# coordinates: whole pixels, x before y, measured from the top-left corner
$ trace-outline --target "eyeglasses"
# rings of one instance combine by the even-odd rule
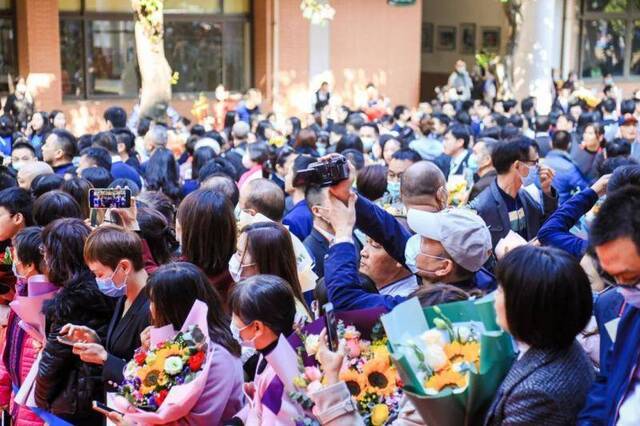
[[[528,167],[538,166],[540,161],[539,158],[535,160],[522,160],[521,162],[525,164]]]

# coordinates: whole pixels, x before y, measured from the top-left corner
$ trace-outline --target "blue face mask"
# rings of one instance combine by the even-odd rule
[[[391,204],[397,203],[400,199],[400,183],[399,181],[397,182],[388,182],[387,185],[387,192],[389,193],[391,200],[390,199]]]
[[[320,156],[324,156],[326,153],[327,148],[326,144],[317,142],[319,143],[316,143],[316,149],[318,153]]]
[[[421,235],[412,235],[407,242],[405,248],[405,264],[409,270],[415,274],[417,272],[416,261],[416,256],[420,253],[421,239]]]
[[[96,278],[96,282],[100,291],[107,296],[116,298],[125,295],[126,291],[126,278],[119,288],[114,282],[113,278],[119,266],[114,271],[110,277],[106,278]]]
[[[538,177],[538,165],[529,167],[529,173],[527,177],[523,178],[522,183],[523,187],[526,187],[534,183],[537,187]]]

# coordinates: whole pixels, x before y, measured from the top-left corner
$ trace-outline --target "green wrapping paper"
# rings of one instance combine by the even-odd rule
[[[397,306],[389,313],[382,316],[381,320],[387,334],[389,350],[393,361],[404,384],[404,391],[416,408],[428,426],[453,426],[482,424],[484,417],[500,384],[509,370],[516,356],[513,341],[509,335],[497,326],[492,294],[477,300],[438,305],[442,312],[452,323],[475,323],[484,329],[480,334],[480,362],[478,373],[470,373],[468,386],[461,391],[448,389],[436,395],[428,395],[418,377],[418,370],[404,354],[400,346],[409,339],[417,341],[419,336],[427,330],[435,327],[433,321],[437,316],[433,307],[422,309],[417,298],[411,299]]]

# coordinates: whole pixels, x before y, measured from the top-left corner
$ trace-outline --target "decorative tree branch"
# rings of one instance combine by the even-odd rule
[[[164,32],[163,21],[163,0],[132,0],[132,6],[135,16],[135,35],[137,56],[142,82],[142,86],[140,98],[140,115],[157,119],[163,117],[171,99],[171,90],[172,78],[171,69],[165,57],[163,39]]]
[[[518,44],[519,31],[521,27],[523,18],[522,11],[522,5],[524,0],[501,0],[503,8],[509,23],[509,30],[506,55],[504,60],[505,72],[505,80],[502,85],[503,96],[513,95],[514,69],[514,57]]]

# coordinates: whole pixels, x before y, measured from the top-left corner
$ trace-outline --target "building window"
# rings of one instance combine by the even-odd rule
[[[7,93],[9,90],[9,85],[8,76],[11,75],[14,79],[17,75],[18,69],[16,50],[16,39],[14,9],[12,7],[11,0],[0,0],[0,93]]]
[[[633,78],[640,75],[640,0],[583,0],[580,16],[581,26],[581,43],[582,49],[580,54],[581,74],[583,78],[599,79],[608,74],[621,78]]]
[[[165,55],[173,71],[180,73],[178,83],[173,86],[173,93],[190,93],[213,92],[218,84],[224,84],[228,90],[245,91],[250,85],[251,68],[250,51],[250,2],[245,0],[165,0]],[[129,0],[61,0],[60,22],[61,54],[64,96],[74,98],[126,97],[137,98],[140,85],[135,43],[134,24]]]

